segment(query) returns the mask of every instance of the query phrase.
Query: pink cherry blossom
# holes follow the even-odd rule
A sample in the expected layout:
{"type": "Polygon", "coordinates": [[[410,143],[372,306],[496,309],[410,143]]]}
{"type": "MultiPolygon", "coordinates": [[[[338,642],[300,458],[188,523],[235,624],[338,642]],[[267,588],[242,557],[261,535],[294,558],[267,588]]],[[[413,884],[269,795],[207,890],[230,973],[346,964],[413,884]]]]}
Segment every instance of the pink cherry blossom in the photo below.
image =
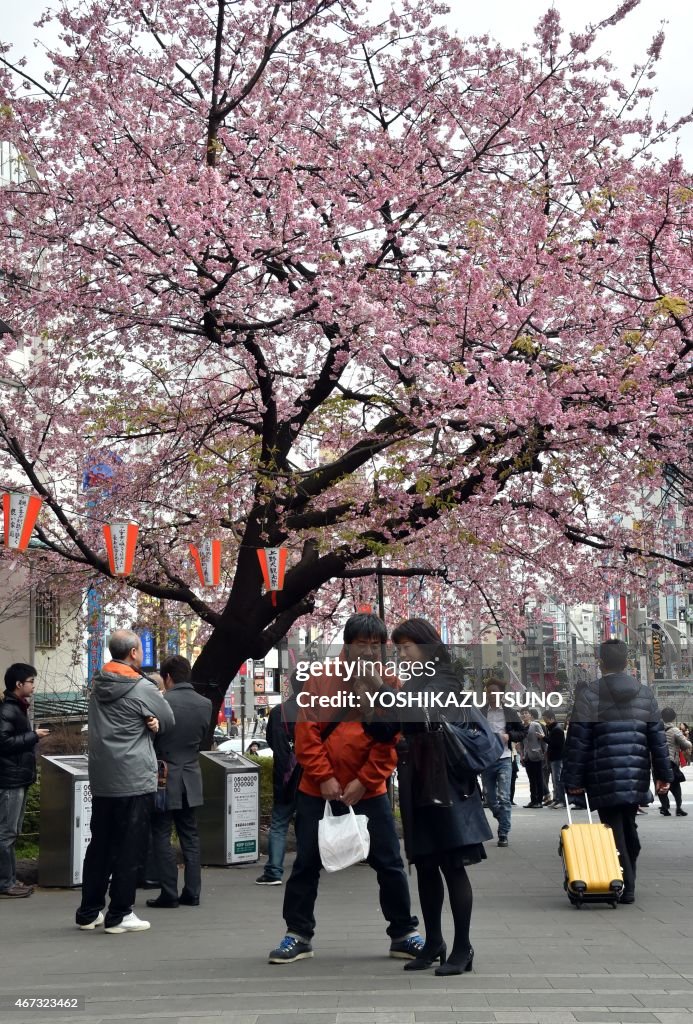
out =
{"type": "Polygon", "coordinates": [[[600,52],[601,30],[637,6],[629,0],[611,17],[564,42],[558,14],[550,9],[537,27],[535,48],[512,52],[485,38],[464,40],[445,31],[439,5],[402,0],[382,22],[357,0],[242,0],[199,7],[180,0],[66,0],[54,16],[62,31],[44,92],[0,56],[0,135],[27,161],[24,181],[0,188],[0,316],[15,332],[4,336],[0,461],[6,482],[45,497],[38,534],[48,551],[23,555],[38,578],[59,575],[60,587],[81,591],[99,574],[113,603],[131,589],[143,596],[140,616],[153,615],[151,597],[193,612],[205,625],[195,677],[216,701],[243,660],[262,656],[300,617],[341,615],[382,559],[392,614],[405,607],[402,573],[435,578],[450,619],[491,612],[510,629],[521,627],[527,601],[549,591],[598,601],[607,589],[644,591],[654,558],[667,564],[673,579],[692,564],[664,544],[664,517],[655,500],[664,466],[690,471],[691,253],[693,190],[681,159],[657,160],[655,142],[671,130],[650,120],[644,83],[661,53],[660,37],[647,49],[633,85],[617,82],[600,52]],[[124,582],[109,578],[100,526],[117,518],[140,524],[135,573],[124,582]],[[223,540],[222,586],[200,592],[188,545],[217,536],[223,540]],[[290,565],[276,607],[263,591],[256,547],[289,547],[290,565]],[[80,488],[84,468],[108,460],[113,476],[97,493],[80,488]],[[32,351],[27,366],[13,363],[17,339],[32,351]]]}

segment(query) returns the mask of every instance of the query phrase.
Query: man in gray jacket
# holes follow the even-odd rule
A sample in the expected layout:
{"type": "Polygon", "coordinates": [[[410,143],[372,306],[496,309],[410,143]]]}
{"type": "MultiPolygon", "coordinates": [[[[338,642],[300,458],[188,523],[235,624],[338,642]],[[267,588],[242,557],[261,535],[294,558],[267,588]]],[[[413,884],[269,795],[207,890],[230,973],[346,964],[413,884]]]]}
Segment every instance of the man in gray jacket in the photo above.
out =
{"type": "Polygon", "coordinates": [[[173,713],[156,686],[141,674],[143,654],[140,638],[134,632],[120,629],[109,636],[108,645],[112,658],[93,678],[88,716],[89,778],[92,799],[91,838],[83,864],[82,899],[75,920],[82,930],[91,930],[104,923],[106,932],[113,934],[149,929],[149,922],[140,920],[133,912],[138,868],[143,859],[149,819],[157,786],[157,763],[153,741],[156,733],[163,733],[174,725],[173,713]],[[110,903],[104,919],[103,912],[110,880],[110,903]]]}
{"type": "Polygon", "coordinates": [[[162,892],[156,899],[147,899],[147,906],[154,908],[176,908],[181,904],[195,907],[200,903],[201,880],[200,850],[195,808],[203,804],[202,778],[199,762],[199,752],[209,728],[212,711],[211,701],[197,693],[190,682],[191,668],[189,661],[179,654],[165,659],[160,667],[165,689],[165,699],[174,711],[176,722],[174,728],[156,739],[157,756],[167,764],[166,807],[155,810],[151,818],[153,846],[162,892]],[[175,824],[185,864],[183,889],[179,897],[177,863],[171,844],[171,830],[175,824]]]}

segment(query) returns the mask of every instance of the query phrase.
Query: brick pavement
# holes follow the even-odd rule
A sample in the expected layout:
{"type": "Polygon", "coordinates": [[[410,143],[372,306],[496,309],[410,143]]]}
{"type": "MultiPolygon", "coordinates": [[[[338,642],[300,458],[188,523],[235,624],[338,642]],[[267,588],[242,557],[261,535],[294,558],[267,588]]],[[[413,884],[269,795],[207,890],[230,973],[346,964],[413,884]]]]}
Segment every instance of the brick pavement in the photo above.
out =
{"type": "MultiPolygon", "coordinates": [[[[147,912],[153,928],[145,933],[118,936],[79,932],[72,923],[78,892],[39,889],[29,901],[0,902],[0,1020],[5,1024],[36,1024],[51,1020],[89,1024],[126,1021],[159,1024],[693,1024],[693,813],[687,819],[664,818],[654,808],[639,821],[643,843],[637,903],[633,907],[572,909],[563,893],[556,838],[565,816],[562,811],[515,809],[510,848],[488,847],[489,861],[471,869],[475,895],[473,938],[476,954],[474,972],[457,978],[435,978],[432,971],[404,975],[401,961],[389,960],[373,872],[364,865],[322,879],[314,959],[283,966],[268,966],[265,955],[284,933],[281,915],[282,888],[255,887],[256,867],[204,870],[204,904],[199,908],[147,912]],[[8,999],[23,995],[83,995],[87,1009],[74,1013],[9,1010],[8,999]]],[[[693,812],[693,781],[684,788],[688,810],[693,812]]],[[[139,894],[137,911],[145,917],[144,893],[139,894]]]]}

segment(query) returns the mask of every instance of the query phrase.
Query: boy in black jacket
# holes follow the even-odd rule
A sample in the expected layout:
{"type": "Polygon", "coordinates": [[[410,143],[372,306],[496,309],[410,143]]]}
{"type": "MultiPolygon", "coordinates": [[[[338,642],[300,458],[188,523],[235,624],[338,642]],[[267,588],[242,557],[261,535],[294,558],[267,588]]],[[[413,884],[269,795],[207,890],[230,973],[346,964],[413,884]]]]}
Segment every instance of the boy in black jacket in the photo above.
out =
{"type": "Polygon", "coordinates": [[[29,664],[15,663],[8,668],[5,674],[5,695],[0,707],[0,898],[21,898],[30,896],[34,889],[17,881],[15,849],[17,838],[21,833],[28,790],[36,778],[35,748],[41,738],[48,735],[49,729],[31,729],[28,716],[29,701],[34,691],[36,669],[29,664]]]}

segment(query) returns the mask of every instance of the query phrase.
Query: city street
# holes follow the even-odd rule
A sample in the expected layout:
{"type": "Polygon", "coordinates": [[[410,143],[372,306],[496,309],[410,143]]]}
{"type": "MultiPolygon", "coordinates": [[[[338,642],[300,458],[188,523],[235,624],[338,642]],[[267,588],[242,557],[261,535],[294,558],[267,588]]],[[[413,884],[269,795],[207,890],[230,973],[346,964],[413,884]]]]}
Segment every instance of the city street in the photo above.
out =
{"type": "MultiPolygon", "coordinates": [[[[684,798],[689,818],[661,817],[656,806],[638,820],[643,844],[636,905],[611,909],[598,907],[572,908],[563,892],[561,863],[557,855],[558,833],[566,817],[563,811],[514,809],[510,848],[487,845],[489,861],[471,869],[475,895],[473,941],[476,952],[474,973],[449,979],[435,978],[432,971],[403,974],[401,961],[389,959],[373,872],[361,865],[321,880],[314,958],[283,966],[268,966],[266,954],[283,936],[281,909],[283,888],[256,887],[257,867],[205,870],[202,907],[147,911],[144,891],[138,895],[137,913],[153,922],[147,933],[112,936],[75,929],[76,891],[37,890],[32,899],[3,902],[0,914],[4,943],[0,990],[1,1020],[18,1024],[56,1020],[93,1024],[103,1021],[151,1021],[161,1024],[550,1024],[689,1024],[693,1018],[693,888],[691,884],[691,848],[693,837],[693,771],[688,767],[684,798]],[[14,1010],[16,997],[84,997],[87,1010],[71,1012],[14,1010]]],[[[527,802],[525,788],[519,787],[517,803],[527,802]]]]}
{"type": "MultiPolygon", "coordinates": [[[[4,0],[0,42],[0,652],[0,1024],[693,1024],[693,765],[685,769],[683,816],[653,804],[632,825],[638,802],[669,780],[681,801],[679,761],[693,757],[693,439],[690,379],[693,350],[693,119],[688,100],[693,1],[491,0],[477,5],[398,0],[4,0]],[[286,934],[282,908],[297,845],[290,835],[281,885],[281,844],[298,785],[306,800],[299,832],[317,827],[325,795],[352,808],[369,798],[370,849],[384,888],[366,862],[321,877],[311,957],[268,964],[311,952],[286,934]],[[621,869],[607,846],[585,864],[580,830],[565,839],[574,907],[565,891],[559,838],[570,811],[540,805],[562,762],[565,791],[592,794],[619,838],[621,869]],[[514,755],[523,760],[509,828],[506,798],[484,861],[469,867],[474,907],[463,868],[488,834],[473,773],[506,793],[514,755]],[[410,867],[411,914],[383,789],[387,780],[422,878],[410,867]],[[446,894],[442,921],[449,971],[473,964],[459,977],[420,969],[441,946],[441,870],[450,884],[458,943],[446,894]],[[431,939],[412,971],[388,952],[417,950],[423,905],[431,939]],[[107,877],[114,883],[107,929],[93,927],[107,877]],[[592,904],[597,874],[623,904],[592,904]],[[169,825],[188,876],[177,888],[169,825]],[[159,878],[164,891],[139,889],[130,914],[136,879],[159,878]]],[[[324,822],[321,859],[302,844],[286,913],[296,932],[309,931],[316,869],[330,862],[324,822]]]]}

